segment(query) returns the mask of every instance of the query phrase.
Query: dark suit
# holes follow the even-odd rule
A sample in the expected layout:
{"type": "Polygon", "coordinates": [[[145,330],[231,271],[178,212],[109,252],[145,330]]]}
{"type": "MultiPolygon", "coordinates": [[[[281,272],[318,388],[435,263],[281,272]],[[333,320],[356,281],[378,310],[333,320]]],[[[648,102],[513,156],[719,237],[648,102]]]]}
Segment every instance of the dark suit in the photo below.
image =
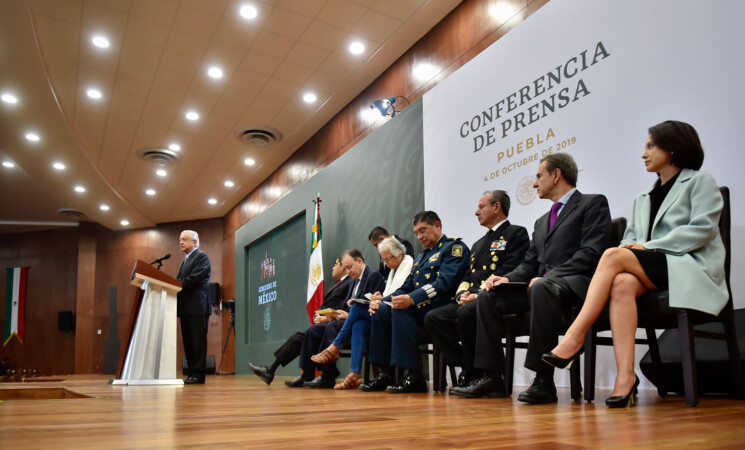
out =
{"type": "Polygon", "coordinates": [[[418,332],[426,313],[433,309],[452,302],[459,282],[468,267],[469,257],[469,248],[458,238],[450,239],[443,235],[431,249],[426,249],[419,254],[413,264],[412,270],[402,287],[383,299],[390,302],[391,297],[408,293],[415,304],[405,309],[394,309],[383,303],[373,317],[371,326],[370,349],[370,361],[381,366],[393,366],[410,369],[417,371],[421,370],[422,362],[419,351],[418,332]]]}
{"type": "MultiPolygon", "coordinates": [[[[400,242],[404,246],[406,250],[406,254],[412,257],[412,259],[415,258],[415,255],[413,247],[410,241],[404,239],[397,235],[393,235],[394,238],[400,242]]],[[[379,264],[379,268],[378,270],[381,274],[386,281],[391,269],[387,267],[381,258],[379,264]]]]}
{"type": "MultiPolygon", "coordinates": [[[[337,378],[339,372],[334,363],[319,365],[312,361],[311,357],[325,349],[331,344],[344,324],[344,320],[337,320],[329,322],[310,326],[305,334],[300,354],[300,367],[303,371],[303,378],[312,379],[316,368],[322,371],[325,377],[337,378]]],[[[385,283],[382,274],[366,265],[359,280],[351,280],[344,301],[344,310],[348,309],[346,301],[354,296],[356,298],[364,298],[364,294],[384,290],[385,283]],[[355,288],[359,283],[358,287],[355,295],[355,288]]]]}
{"type": "Polygon", "coordinates": [[[582,303],[600,257],[609,244],[611,227],[611,220],[607,200],[603,195],[583,195],[577,190],[566,202],[553,227],[549,230],[550,212],[543,215],[535,223],[532,242],[523,262],[514,270],[504,275],[512,282],[529,282],[536,277],[540,277],[527,292],[523,288],[497,287],[490,291],[482,291],[477,297],[477,336],[475,346],[475,367],[502,376],[504,369],[504,355],[501,342],[504,335],[503,314],[516,314],[531,311],[530,339],[525,365],[529,369],[547,376],[553,374],[553,368],[542,362],[541,357],[555,346],[561,331],[562,304],[582,303]]]}
{"type": "MultiPolygon", "coordinates": [[[[346,275],[338,284],[333,285],[324,293],[324,301],[319,309],[331,308],[334,309],[346,309],[346,302],[348,293],[352,278],[346,275]]],[[[293,334],[288,339],[280,348],[275,351],[274,355],[276,359],[282,366],[286,366],[290,362],[300,355],[306,331],[301,331],[293,334]]]]}
{"type": "MultiPolygon", "coordinates": [[[[482,284],[492,275],[502,276],[516,268],[522,261],[530,245],[529,235],[523,226],[511,225],[509,221],[505,221],[495,230],[489,229],[488,233],[472,245],[470,264],[457,289],[456,296],[466,292],[478,293],[482,284]]],[[[461,305],[451,302],[444,306],[431,311],[425,316],[424,323],[435,344],[443,351],[444,357],[448,365],[459,366],[470,372],[473,368],[473,349],[476,336],[476,301],[461,305]],[[463,339],[464,347],[459,343],[463,339]]]]}
{"type": "Polygon", "coordinates": [[[176,278],[182,283],[182,289],[177,295],[177,314],[180,318],[182,339],[187,363],[193,377],[204,378],[206,367],[207,339],[208,324],[211,307],[209,300],[209,281],[211,273],[211,266],[207,254],[197,247],[181,264],[176,278]]]}

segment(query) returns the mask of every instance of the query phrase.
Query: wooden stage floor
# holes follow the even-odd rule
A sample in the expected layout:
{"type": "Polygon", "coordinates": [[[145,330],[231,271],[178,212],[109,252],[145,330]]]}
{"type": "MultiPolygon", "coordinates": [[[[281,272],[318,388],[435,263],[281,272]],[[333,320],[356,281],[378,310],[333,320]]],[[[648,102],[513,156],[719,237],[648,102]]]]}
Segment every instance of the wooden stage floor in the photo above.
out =
{"type": "Polygon", "coordinates": [[[109,387],[106,376],[72,376],[60,382],[0,384],[0,433],[0,448],[166,448],[179,447],[202,448],[411,448],[434,447],[476,448],[516,447],[643,448],[745,448],[745,401],[704,397],[697,408],[688,407],[681,396],[658,397],[652,390],[641,391],[639,404],[634,408],[608,410],[603,402],[608,390],[597,390],[598,403],[571,402],[568,389],[560,389],[558,405],[524,405],[516,400],[518,389],[509,399],[466,399],[431,393],[409,395],[287,388],[280,377],[269,387],[253,376],[209,376],[205,385],[177,387],[109,387]],[[8,389],[55,389],[61,393],[61,387],[92,398],[7,400],[16,393],[2,391],[8,389]]]}

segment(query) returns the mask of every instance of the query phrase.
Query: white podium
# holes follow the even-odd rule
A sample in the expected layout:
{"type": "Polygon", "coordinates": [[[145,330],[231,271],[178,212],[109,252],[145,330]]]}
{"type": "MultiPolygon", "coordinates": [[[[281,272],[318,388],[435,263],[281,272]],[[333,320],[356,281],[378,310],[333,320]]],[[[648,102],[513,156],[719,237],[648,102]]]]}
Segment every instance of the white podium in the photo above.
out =
{"type": "Polygon", "coordinates": [[[131,283],[138,288],[128,331],[128,343],[119,363],[118,377],[109,382],[113,385],[183,385],[183,380],[177,376],[177,303],[176,294],[183,288],[180,282],[138,259],[133,269],[131,283]]]}

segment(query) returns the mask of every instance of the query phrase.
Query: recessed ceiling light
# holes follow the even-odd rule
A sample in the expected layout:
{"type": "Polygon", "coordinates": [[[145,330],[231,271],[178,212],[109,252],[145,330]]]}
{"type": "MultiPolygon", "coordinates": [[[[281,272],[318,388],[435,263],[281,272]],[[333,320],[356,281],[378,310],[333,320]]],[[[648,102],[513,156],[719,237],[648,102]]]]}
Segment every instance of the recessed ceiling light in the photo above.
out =
{"type": "Polygon", "coordinates": [[[169,149],[173,151],[179,151],[181,150],[181,146],[177,143],[174,142],[169,144],[169,149]]]}
{"type": "Polygon", "coordinates": [[[18,102],[18,100],[16,96],[10,93],[3,93],[0,97],[3,101],[9,104],[14,104],[18,102]]]}
{"type": "Polygon", "coordinates": [[[148,189],[144,192],[149,196],[154,196],[156,193],[157,192],[153,189],[148,189]]]}
{"type": "Polygon", "coordinates": [[[167,176],[167,171],[164,169],[158,169],[157,171],[156,169],[156,174],[161,177],[163,177],[167,176]]]}
{"type": "Polygon", "coordinates": [[[306,103],[313,103],[317,100],[317,96],[313,93],[312,92],[308,92],[304,94],[303,99],[306,103]]]}
{"type": "Polygon", "coordinates": [[[14,168],[15,166],[15,164],[13,162],[9,161],[3,161],[2,165],[7,168],[14,168]]]}
{"type": "Polygon", "coordinates": [[[258,13],[258,11],[255,6],[249,4],[245,4],[240,7],[239,12],[239,13],[243,18],[248,19],[253,19],[257,17],[258,13]]]}
{"type": "Polygon", "coordinates": [[[107,38],[101,35],[96,35],[92,37],[92,42],[96,47],[103,48],[107,48],[111,45],[110,44],[107,38]]]}
{"type": "Polygon", "coordinates": [[[123,220],[121,220],[120,223],[122,226],[127,226],[129,225],[129,221],[125,219],[123,220]]]}
{"type": "Polygon", "coordinates": [[[208,199],[208,203],[213,205],[217,203],[217,199],[213,198],[209,198],[211,199],[208,199]]]}
{"type": "Polygon", "coordinates": [[[510,19],[517,11],[517,9],[508,3],[503,2],[499,2],[494,4],[489,7],[489,15],[494,19],[500,22],[504,22],[510,19]]]}
{"type": "Polygon", "coordinates": [[[74,187],[74,190],[79,193],[83,193],[86,192],[86,191],[85,187],[78,185],[74,187]]]}
{"type": "Polygon", "coordinates": [[[34,142],[38,142],[40,140],[40,136],[35,133],[31,132],[27,132],[25,136],[27,140],[34,142]]]}
{"type": "Polygon", "coordinates": [[[110,207],[109,206],[105,204],[101,204],[99,208],[103,211],[109,211],[110,209],[110,207]]]}
{"type": "Polygon", "coordinates": [[[86,91],[86,95],[90,98],[93,99],[98,99],[102,98],[102,94],[99,90],[94,88],[91,88],[86,91]]]}
{"type": "Polygon", "coordinates": [[[355,41],[350,44],[348,48],[349,52],[353,54],[358,55],[364,52],[365,48],[364,44],[359,41],[355,41]]]}
{"type": "Polygon", "coordinates": [[[224,183],[224,186],[227,187],[232,187],[234,186],[234,182],[230,180],[226,180],[224,183]]]}
{"type": "Polygon", "coordinates": [[[65,164],[64,164],[60,162],[54,162],[53,164],[53,168],[60,171],[65,169],[66,168],[65,164]]]}
{"type": "Polygon", "coordinates": [[[186,112],[185,117],[186,119],[191,121],[195,121],[199,119],[199,114],[195,111],[191,110],[191,111],[186,112]]]}
{"type": "Polygon", "coordinates": [[[256,163],[255,160],[253,158],[247,158],[244,160],[244,164],[250,166],[256,165],[254,164],[256,163]]]}
{"type": "Polygon", "coordinates": [[[214,79],[218,79],[223,77],[223,71],[220,67],[214,66],[213,66],[209,68],[207,72],[208,76],[209,76],[214,79]]]}
{"type": "Polygon", "coordinates": [[[413,70],[414,77],[421,81],[427,81],[433,78],[438,73],[438,69],[434,65],[427,63],[421,63],[416,66],[413,70]]]}

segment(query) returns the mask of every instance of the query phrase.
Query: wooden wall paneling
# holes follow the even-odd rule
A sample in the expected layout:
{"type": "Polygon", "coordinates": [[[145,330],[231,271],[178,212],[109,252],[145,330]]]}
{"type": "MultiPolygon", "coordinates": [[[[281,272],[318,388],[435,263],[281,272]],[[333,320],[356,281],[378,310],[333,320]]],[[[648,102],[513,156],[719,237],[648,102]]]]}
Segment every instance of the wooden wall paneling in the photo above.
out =
{"type": "Polygon", "coordinates": [[[96,339],[94,333],[95,288],[96,280],[96,242],[95,229],[96,225],[81,221],[79,228],[77,278],[77,292],[75,314],[76,319],[75,344],[75,373],[94,373],[93,358],[93,344],[96,339]]]}
{"type": "MultiPolygon", "coordinates": [[[[70,310],[74,312],[76,308],[76,272],[78,253],[78,228],[67,228],[55,230],[0,235],[0,264],[2,268],[28,266],[29,270],[25,312],[25,338],[22,344],[14,337],[7,345],[0,347],[0,357],[10,357],[11,367],[18,369],[36,369],[39,373],[48,374],[58,373],[69,374],[74,372],[75,335],[58,331],[57,312],[70,310]]],[[[1,270],[0,275],[0,287],[3,293],[3,306],[0,310],[0,324],[4,324],[5,316],[5,306],[6,270],[1,270]]]]}

